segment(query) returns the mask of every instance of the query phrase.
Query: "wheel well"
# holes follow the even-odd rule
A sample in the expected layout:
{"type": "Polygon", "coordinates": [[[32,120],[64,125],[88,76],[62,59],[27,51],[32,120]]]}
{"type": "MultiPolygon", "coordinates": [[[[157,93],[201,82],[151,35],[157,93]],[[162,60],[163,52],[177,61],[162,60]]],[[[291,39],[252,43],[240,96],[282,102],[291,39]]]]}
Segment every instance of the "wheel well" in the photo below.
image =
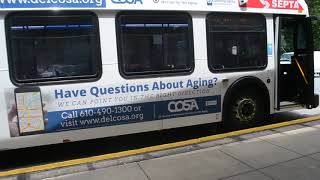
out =
{"type": "Polygon", "coordinates": [[[270,97],[269,92],[266,86],[263,82],[263,81],[255,77],[244,77],[235,81],[228,89],[224,97],[223,106],[223,111],[224,113],[227,105],[228,107],[228,103],[233,96],[235,94],[240,91],[247,90],[251,90],[256,93],[258,93],[263,96],[263,101],[267,104],[265,104],[267,108],[267,112],[266,113],[270,114],[270,97]]]}

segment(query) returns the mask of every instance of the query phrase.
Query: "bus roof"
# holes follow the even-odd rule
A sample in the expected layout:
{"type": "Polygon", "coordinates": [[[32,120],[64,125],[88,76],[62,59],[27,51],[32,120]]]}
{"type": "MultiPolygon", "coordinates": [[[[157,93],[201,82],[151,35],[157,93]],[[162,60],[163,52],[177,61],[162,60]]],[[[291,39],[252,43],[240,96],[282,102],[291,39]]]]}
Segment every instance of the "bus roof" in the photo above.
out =
{"type": "Polygon", "coordinates": [[[74,10],[72,9],[93,10],[93,9],[100,10],[162,10],[185,11],[220,12],[244,12],[257,13],[280,14],[308,15],[308,7],[304,0],[0,0],[0,10],[4,11],[17,10],[46,10],[55,9],[53,10],[65,9],[74,10]]]}

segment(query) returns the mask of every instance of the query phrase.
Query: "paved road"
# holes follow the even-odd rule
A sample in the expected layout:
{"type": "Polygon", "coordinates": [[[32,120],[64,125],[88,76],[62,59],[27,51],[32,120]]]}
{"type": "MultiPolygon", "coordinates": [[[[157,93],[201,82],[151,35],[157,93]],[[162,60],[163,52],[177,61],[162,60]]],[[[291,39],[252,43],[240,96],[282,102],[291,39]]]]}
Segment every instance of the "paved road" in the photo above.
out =
{"type": "Polygon", "coordinates": [[[159,158],[153,158],[155,153],[148,153],[148,159],[132,163],[95,169],[100,165],[91,164],[91,170],[79,173],[66,175],[48,179],[49,180],[84,180],[88,179],[95,180],[105,179],[112,180],[190,180],[294,180],[318,180],[320,176],[320,121],[316,121],[307,123],[269,130],[263,132],[244,135],[239,136],[233,139],[242,139],[235,142],[232,141],[218,146],[213,142],[197,144],[200,149],[189,152],[179,153],[175,155],[164,156],[159,158]],[[208,147],[211,143],[212,147],[208,147]]]}

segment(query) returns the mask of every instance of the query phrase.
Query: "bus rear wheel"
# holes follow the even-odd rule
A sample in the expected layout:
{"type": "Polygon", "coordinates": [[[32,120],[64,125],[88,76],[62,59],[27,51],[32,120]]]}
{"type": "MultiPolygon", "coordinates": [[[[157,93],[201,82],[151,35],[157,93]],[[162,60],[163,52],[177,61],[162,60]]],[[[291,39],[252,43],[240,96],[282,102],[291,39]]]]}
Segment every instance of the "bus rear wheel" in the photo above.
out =
{"type": "Polygon", "coordinates": [[[258,93],[256,89],[245,89],[238,91],[231,96],[225,105],[223,119],[224,128],[227,130],[237,130],[255,126],[261,124],[266,119],[267,115],[266,111],[267,107],[263,97],[261,93],[258,93]]]}

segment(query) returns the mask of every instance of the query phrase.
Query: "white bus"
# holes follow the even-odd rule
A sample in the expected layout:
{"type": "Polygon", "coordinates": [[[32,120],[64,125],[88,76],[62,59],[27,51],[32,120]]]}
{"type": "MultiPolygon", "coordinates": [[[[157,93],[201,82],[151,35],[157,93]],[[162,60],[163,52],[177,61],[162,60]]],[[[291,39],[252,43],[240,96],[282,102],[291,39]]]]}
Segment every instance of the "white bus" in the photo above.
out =
{"type": "Polygon", "coordinates": [[[315,77],[318,78],[320,77],[320,51],[314,51],[314,67],[315,77]]]}
{"type": "Polygon", "coordinates": [[[225,128],[236,129],[250,125],[258,121],[268,120],[268,114],[302,108],[314,108],[318,106],[318,96],[314,94],[314,70],[312,29],[307,4],[301,0],[127,0],[1,0],[0,15],[0,44],[2,51],[0,55],[0,150],[60,143],[66,141],[75,141],[210,123],[221,122],[225,128]],[[291,54],[289,63],[283,63],[281,58],[284,53],[291,54]]]}

